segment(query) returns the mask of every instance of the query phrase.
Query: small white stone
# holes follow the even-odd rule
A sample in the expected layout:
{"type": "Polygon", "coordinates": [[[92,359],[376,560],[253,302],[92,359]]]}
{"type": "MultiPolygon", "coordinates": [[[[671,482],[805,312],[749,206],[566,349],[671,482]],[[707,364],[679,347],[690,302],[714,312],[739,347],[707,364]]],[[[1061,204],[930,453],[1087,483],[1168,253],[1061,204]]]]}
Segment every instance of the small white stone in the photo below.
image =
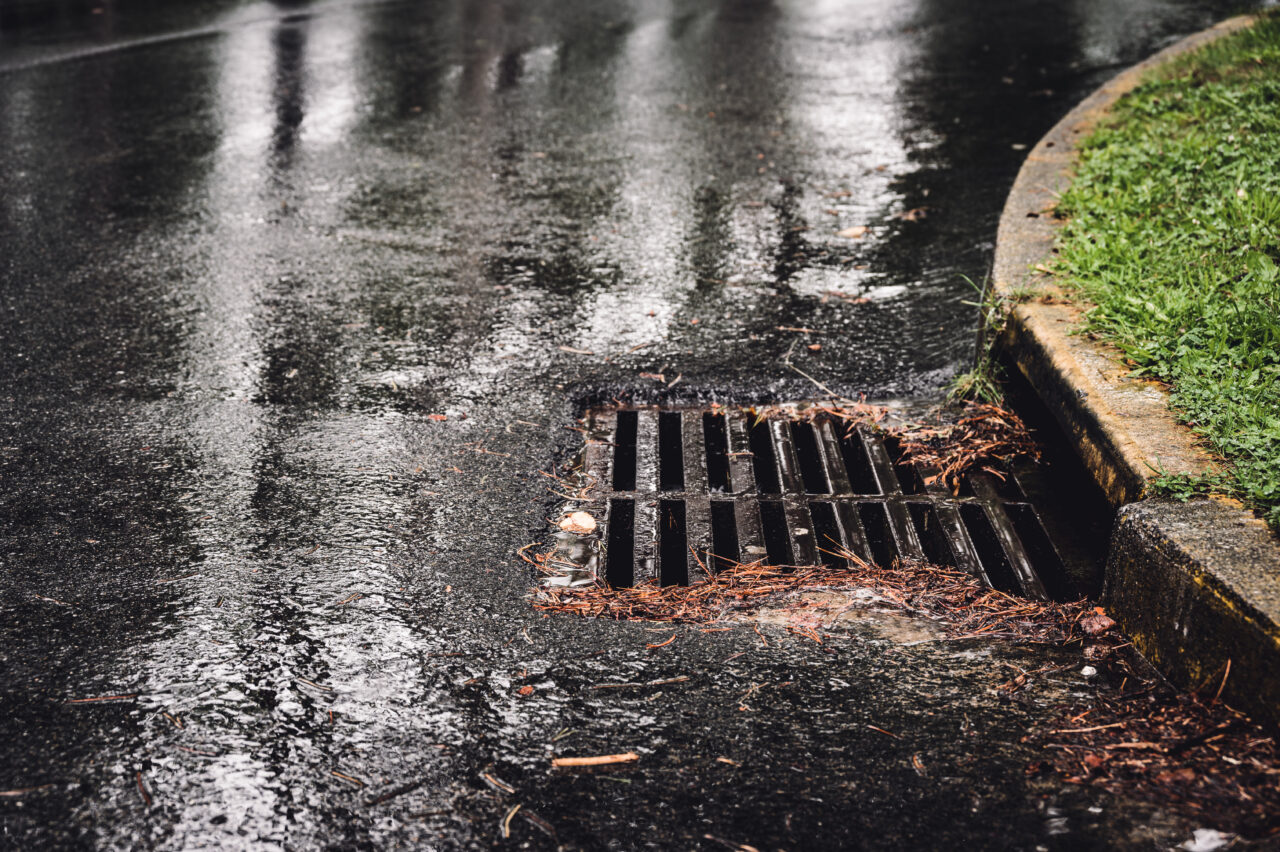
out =
{"type": "Polygon", "coordinates": [[[1091,678],[1097,675],[1098,673],[1097,669],[1092,666],[1086,666],[1081,669],[1081,674],[1086,678],[1091,678]]]}
{"type": "Polygon", "coordinates": [[[588,534],[594,531],[597,525],[595,520],[590,514],[580,511],[576,511],[563,518],[559,525],[562,530],[572,533],[582,535],[588,534]]]}

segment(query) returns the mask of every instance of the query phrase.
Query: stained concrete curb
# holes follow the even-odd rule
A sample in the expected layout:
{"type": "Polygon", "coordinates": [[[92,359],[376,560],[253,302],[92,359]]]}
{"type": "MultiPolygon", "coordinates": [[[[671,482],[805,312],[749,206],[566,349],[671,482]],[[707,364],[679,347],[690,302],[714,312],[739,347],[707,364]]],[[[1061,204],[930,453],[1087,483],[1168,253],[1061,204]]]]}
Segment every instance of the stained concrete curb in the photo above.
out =
{"type": "Polygon", "coordinates": [[[1121,96],[1134,89],[1152,69],[1251,24],[1253,16],[1233,18],[1181,41],[1115,77],[1070,111],[1030,152],[1015,181],[1000,220],[993,271],[995,295],[1013,304],[1000,342],[1005,354],[1032,386],[1074,444],[1083,462],[1118,513],[1108,559],[1104,604],[1144,654],[1177,684],[1197,689],[1231,669],[1223,694],[1230,703],[1280,728],[1280,539],[1252,514],[1225,501],[1203,500],[1182,504],[1148,498],[1148,484],[1158,473],[1197,473],[1213,469],[1215,463],[1168,410],[1166,390],[1157,383],[1131,378],[1116,349],[1072,332],[1081,310],[1063,300],[1051,277],[1036,268],[1050,260],[1059,223],[1052,211],[1059,193],[1069,185],[1078,143],[1121,96]]]}

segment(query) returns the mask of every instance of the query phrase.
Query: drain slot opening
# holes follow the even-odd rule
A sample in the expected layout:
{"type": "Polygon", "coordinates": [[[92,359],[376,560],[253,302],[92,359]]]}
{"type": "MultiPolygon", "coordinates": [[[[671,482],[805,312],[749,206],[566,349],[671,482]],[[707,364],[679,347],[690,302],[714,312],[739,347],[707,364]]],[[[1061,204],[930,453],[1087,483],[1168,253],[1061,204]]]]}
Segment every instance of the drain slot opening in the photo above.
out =
{"type": "Polygon", "coordinates": [[[790,565],[794,561],[789,540],[788,527],[782,502],[774,500],[761,500],[759,506],[763,535],[767,557],[770,564],[777,565],[790,565]]]}
{"type": "Polygon", "coordinates": [[[688,557],[686,519],[686,507],[684,501],[674,500],[662,500],[659,504],[659,537],[660,581],[662,585],[688,585],[688,557]]]}
{"type": "Polygon", "coordinates": [[[618,411],[614,440],[615,446],[612,483],[614,491],[633,491],[636,486],[636,476],[638,411],[618,411]]]}
{"type": "Polygon", "coordinates": [[[709,491],[714,492],[726,492],[730,490],[729,442],[724,415],[706,413],[702,417],[706,458],[706,467],[709,491]]]}
{"type": "Polygon", "coordinates": [[[859,431],[854,430],[840,439],[840,446],[846,470],[853,494],[866,495],[876,495],[881,493],[859,431]]]}
{"type": "Polygon", "coordinates": [[[890,437],[884,441],[885,448],[893,464],[893,470],[903,493],[910,495],[923,494],[927,490],[920,472],[912,465],[901,462],[902,451],[898,440],[890,437]]]}
{"type": "Polygon", "coordinates": [[[960,508],[962,517],[988,577],[995,588],[1002,591],[1018,593],[1020,588],[1012,566],[1000,543],[997,535],[982,506],[972,503],[965,503],[960,508]]]}
{"type": "Polygon", "coordinates": [[[790,424],[792,440],[799,465],[801,478],[806,492],[810,494],[828,494],[831,490],[823,464],[823,460],[813,426],[809,423],[794,422],[790,424]]]}
{"type": "Polygon", "coordinates": [[[750,448],[753,455],[753,468],[758,492],[768,494],[779,494],[781,490],[775,451],[767,422],[763,421],[751,426],[749,433],[750,448]]]}
{"type": "Polygon", "coordinates": [[[682,430],[682,416],[680,412],[664,412],[659,415],[658,426],[659,488],[662,491],[682,491],[684,487],[684,454],[682,430]]]}
{"type": "Polygon", "coordinates": [[[734,502],[727,500],[714,500],[709,503],[712,533],[712,564],[709,566],[713,572],[729,568],[735,562],[741,561],[734,502]]]}
{"type": "Polygon", "coordinates": [[[610,585],[616,587],[631,586],[634,582],[634,533],[635,505],[633,500],[611,499],[609,505],[607,547],[608,558],[605,577],[610,585]]]}
{"type": "Polygon", "coordinates": [[[859,515],[863,525],[874,562],[878,565],[886,567],[892,565],[897,555],[893,545],[893,538],[885,507],[882,503],[862,503],[858,505],[859,515]]]}
{"type": "Polygon", "coordinates": [[[1005,510],[1033,565],[1037,566],[1036,572],[1045,584],[1047,593],[1056,600],[1070,600],[1079,596],[1070,579],[1064,563],[1034,509],[1028,504],[1006,504],[1005,510]]]}
{"type": "Polygon", "coordinates": [[[936,510],[932,505],[925,503],[910,503],[909,510],[927,560],[935,564],[951,567],[956,566],[956,557],[942,527],[936,510]]]}
{"type": "Polygon", "coordinates": [[[810,502],[810,512],[819,560],[825,565],[833,567],[844,567],[847,561],[834,554],[844,545],[834,507],[831,503],[822,501],[810,502]]]}

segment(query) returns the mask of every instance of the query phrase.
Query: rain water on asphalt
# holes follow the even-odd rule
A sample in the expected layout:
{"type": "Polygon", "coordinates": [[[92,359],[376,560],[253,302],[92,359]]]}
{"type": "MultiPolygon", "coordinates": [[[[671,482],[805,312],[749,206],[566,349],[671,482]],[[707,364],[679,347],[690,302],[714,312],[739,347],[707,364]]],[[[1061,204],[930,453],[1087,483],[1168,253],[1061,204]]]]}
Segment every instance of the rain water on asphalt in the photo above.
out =
{"type": "Polygon", "coordinates": [[[1070,652],[935,640],[930,627],[880,613],[839,621],[823,646],[787,633],[776,617],[719,630],[543,617],[526,600],[534,579],[514,551],[544,537],[559,500],[541,474],[576,451],[575,416],[597,401],[747,402],[813,397],[819,389],[792,364],[839,393],[931,401],[972,356],[976,321],[971,284],[987,271],[998,212],[1025,149],[1082,95],[1121,67],[1225,14],[1229,4],[1191,0],[915,2],[605,0],[546,2],[20,2],[0,7],[0,705],[0,846],[7,848],[475,848],[501,844],[580,848],[1137,848],[1188,838],[1190,827],[1151,808],[1027,778],[1023,733],[1087,688],[1070,652]],[[550,757],[633,752],[639,761],[592,771],[553,772],[550,757]],[[1067,666],[1014,698],[995,688],[1022,669],[1067,666]]]}

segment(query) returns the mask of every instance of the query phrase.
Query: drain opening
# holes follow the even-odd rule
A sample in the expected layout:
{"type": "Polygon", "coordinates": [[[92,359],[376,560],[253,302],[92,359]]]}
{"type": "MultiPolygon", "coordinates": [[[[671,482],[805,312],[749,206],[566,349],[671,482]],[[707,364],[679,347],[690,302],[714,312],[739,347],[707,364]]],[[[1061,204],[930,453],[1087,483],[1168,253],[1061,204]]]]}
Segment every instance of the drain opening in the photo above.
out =
{"type": "Polygon", "coordinates": [[[726,492],[730,490],[729,442],[724,415],[708,413],[702,417],[706,455],[706,467],[708,482],[708,487],[711,492],[726,492]]]}
{"type": "Polygon", "coordinates": [[[588,412],[587,433],[593,437],[583,457],[588,506],[605,507],[603,575],[615,587],[640,583],[689,584],[736,563],[763,559],[778,565],[842,565],[841,549],[887,567],[899,558],[920,559],[965,570],[990,586],[1036,598],[1074,596],[1053,531],[1064,530],[1060,516],[1047,523],[1025,495],[1047,493],[1038,473],[1020,465],[1005,480],[985,474],[969,475],[959,495],[931,480],[931,472],[903,463],[900,447],[873,431],[847,430],[842,423],[821,417],[809,422],[754,420],[744,411],[692,409],[599,409],[588,412]]]}
{"type": "Polygon", "coordinates": [[[848,478],[851,484],[852,493],[863,495],[875,495],[880,493],[860,432],[855,431],[841,438],[840,447],[848,478]]]}
{"type": "Polygon", "coordinates": [[[781,490],[777,467],[777,460],[768,422],[758,422],[750,427],[750,449],[757,490],[762,493],[777,494],[781,490]]]}
{"type": "Polygon", "coordinates": [[[873,562],[880,565],[891,565],[897,556],[893,545],[892,534],[888,525],[888,520],[884,505],[879,503],[862,503],[858,505],[859,516],[866,534],[873,562]]]}
{"type": "Polygon", "coordinates": [[[769,563],[777,565],[788,565],[794,562],[788,534],[788,526],[782,501],[763,500],[758,503],[766,552],[769,563]]]}
{"type": "Polygon", "coordinates": [[[841,534],[834,507],[830,502],[816,501],[809,504],[816,544],[819,551],[818,559],[822,564],[832,567],[842,567],[846,565],[846,560],[835,554],[839,549],[847,546],[841,534]]]}
{"type": "Polygon", "coordinates": [[[684,451],[682,431],[682,416],[680,412],[661,412],[658,419],[659,475],[659,490],[666,492],[671,491],[680,491],[684,489],[684,451]]]}
{"type": "Polygon", "coordinates": [[[966,504],[961,506],[960,510],[967,529],[976,548],[988,578],[992,586],[1001,591],[1016,592],[1018,587],[1015,575],[1010,561],[1003,549],[988,516],[981,506],[974,504],[966,504]]]}
{"type": "Polygon", "coordinates": [[[813,426],[809,423],[791,422],[790,427],[791,437],[793,442],[805,491],[811,494],[823,494],[830,493],[821,453],[813,426]]]}
{"type": "Polygon", "coordinates": [[[618,411],[614,441],[615,447],[612,482],[614,491],[633,491],[636,486],[636,479],[638,411],[618,411]]]}
{"type": "Polygon", "coordinates": [[[711,569],[716,572],[730,567],[740,559],[739,544],[734,502],[728,500],[712,500],[710,504],[710,515],[712,530],[712,542],[711,569]]]}
{"type": "Polygon", "coordinates": [[[909,503],[909,510],[927,560],[940,565],[956,565],[955,554],[942,527],[938,514],[934,507],[926,503],[909,503]]]}
{"type": "Polygon", "coordinates": [[[926,487],[923,478],[915,467],[902,461],[902,452],[899,441],[893,438],[889,438],[884,441],[885,448],[893,464],[893,471],[903,493],[911,495],[925,493],[926,487]]]}
{"type": "Polygon", "coordinates": [[[634,500],[613,499],[609,501],[606,580],[613,586],[620,587],[634,585],[634,500]]]}
{"type": "Polygon", "coordinates": [[[659,533],[660,581],[662,585],[686,585],[689,581],[687,564],[689,553],[687,546],[686,507],[684,501],[672,500],[662,500],[659,504],[659,533]]]}

